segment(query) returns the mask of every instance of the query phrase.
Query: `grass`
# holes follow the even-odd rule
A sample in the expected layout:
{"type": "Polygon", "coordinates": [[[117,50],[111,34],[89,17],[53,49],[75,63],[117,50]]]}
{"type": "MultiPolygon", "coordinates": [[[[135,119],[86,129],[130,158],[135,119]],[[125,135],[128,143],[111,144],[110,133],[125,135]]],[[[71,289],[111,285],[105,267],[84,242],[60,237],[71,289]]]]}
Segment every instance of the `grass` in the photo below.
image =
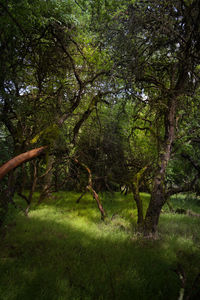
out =
{"type": "MultiPolygon", "coordinates": [[[[131,195],[123,196],[118,193],[101,195],[102,201],[108,216],[104,224],[100,219],[100,214],[92,197],[88,194],[83,197],[79,204],[75,203],[80,194],[72,192],[60,192],[55,194],[40,206],[33,205],[28,218],[18,211],[14,210],[7,220],[6,228],[2,230],[0,253],[0,300],[7,300],[45,300],[75,300],[82,299],[86,300],[117,299],[179,299],[180,280],[175,270],[180,263],[186,275],[186,290],[191,291],[195,279],[200,271],[200,218],[195,218],[184,215],[170,214],[165,207],[164,212],[161,216],[159,227],[160,239],[155,241],[145,240],[136,234],[136,208],[131,195]]],[[[192,206],[193,211],[199,212],[199,201],[178,198],[174,200],[174,205],[180,208],[184,201],[185,208],[192,206]]],[[[142,194],[144,206],[147,207],[150,195],[142,194]]],[[[199,299],[194,290],[192,299],[199,299]]],[[[35,194],[34,197],[35,203],[39,195],[35,194]]],[[[16,201],[21,204],[22,200],[17,198],[16,201]]]]}

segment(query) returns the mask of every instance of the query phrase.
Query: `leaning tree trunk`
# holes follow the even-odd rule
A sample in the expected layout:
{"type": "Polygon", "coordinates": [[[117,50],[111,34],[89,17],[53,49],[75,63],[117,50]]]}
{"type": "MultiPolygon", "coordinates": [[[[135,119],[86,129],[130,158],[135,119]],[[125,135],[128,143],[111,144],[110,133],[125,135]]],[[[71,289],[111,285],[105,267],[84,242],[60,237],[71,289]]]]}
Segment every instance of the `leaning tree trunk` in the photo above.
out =
{"type": "Polygon", "coordinates": [[[13,158],[4,164],[0,167],[0,180],[8,173],[15,168],[19,166],[23,163],[32,159],[38,156],[42,153],[43,153],[47,146],[43,146],[26,152],[19,155],[13,158]]]}
{"type": "Polygon", "coordinates": [[[74,161],[79,164],[84,168],[85,168],[88,173],[89,177],[88,178],[88,184],[86,188],[88,190],[92,193],[93,197],[96,201],[98,208],[101,214],[101,218],[104,222],[104,220],[106,216],[106,214],[104,210],[98,195],[94,189],[92,183],[92,175],[91,171],[88,166],[87,166],[83,163],[79,162],[75,157],[74,161]]]}
{"type": "Polygon", "coordinates": [[[147,211],[145,218],[144,225],[144,233],[146,236],[155,234],[157,230],[157,227],[161,210],[164,204],[166,199],[165,194],[165,179],[166,169],[170,158],[171,152],[171,147],[174,139],[175,127],[175,116],[176,110],[175,99],[172,99],[169,104],[168,109],[165,115],[165,136],[162,149],[160,150],[159,165],[156,174],[154,178],[153,185],[150,202],[147,211]]]}
{"type": "MultiPolygon", "coordinates": [[[[11,171],[15,170],[14,169],[27,161],[29,161],[43,153],[47,146],[43,146],[26,152],[16,156],[4,164],[0,167],[0,180],[11,171]]],[[[6,215],[9,201],[10,202],[12,202],[12,196],[14,195],[15,187],[14,189],[15,184],[13,184],[13,180],[12,179],[11,185],[13,186],[13,190],[11,191],[9,187],[10,183],[9,184],[11,176],[12,177],[12,173],[9,179],[7,193],[3,195],[2,194],[3,201],[2,199],[3,203],[4,204],[0,203],[0,209],[2,205],[3,205],[3,214],[6,215]]],[[[3,222],[1,216],[2,217],[0,213],[0,227],[2,223],[3,222]]],[[[0,196],[1,198],[1,194],[0,196]]]]}

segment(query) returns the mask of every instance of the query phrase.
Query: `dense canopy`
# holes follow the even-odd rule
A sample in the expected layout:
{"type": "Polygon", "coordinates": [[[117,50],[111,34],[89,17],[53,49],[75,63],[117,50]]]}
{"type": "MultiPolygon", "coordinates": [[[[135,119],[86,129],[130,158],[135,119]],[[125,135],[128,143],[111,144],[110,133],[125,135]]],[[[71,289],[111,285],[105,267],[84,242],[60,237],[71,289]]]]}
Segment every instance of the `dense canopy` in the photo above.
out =
{"type": "Polygon", "coordinates": [[[0,298],[12,300],[75,299],[91,300],[168,299],[191,300],[200,299],[200,197],[200,0],[192,0],[0,0],[0,245],[0,298]]]}
{"type": "Polygon", "coordinates": [[[34,190],[40,191],[40,204],[51,191],[66,190],[91,191],[99,204],[98,192],[104,191],[117,192],[122,186],[133,193],[138,209],[138,222],[146,235],[156,232],[161,209],[171,195],[180,192],[189,191],[199,193],[199,144],[200,140],[199,123],[200,25],[200,1],[172,0],[160,1],[102,1],[54,1],[0,0],[0,21],[2,30],[0,34],[0,62],[1,66],[0,85],[0,106],[1,164],[0,171],[2,200],[1,204],[2,218],[7,212],[8,205],[16,192],[30,204],[34,190]],[[145,217],[139,192],[144,191],[152,195],[145,217]],[[29,197],[22,194],[26,189],[30,190],[29,197]]]}

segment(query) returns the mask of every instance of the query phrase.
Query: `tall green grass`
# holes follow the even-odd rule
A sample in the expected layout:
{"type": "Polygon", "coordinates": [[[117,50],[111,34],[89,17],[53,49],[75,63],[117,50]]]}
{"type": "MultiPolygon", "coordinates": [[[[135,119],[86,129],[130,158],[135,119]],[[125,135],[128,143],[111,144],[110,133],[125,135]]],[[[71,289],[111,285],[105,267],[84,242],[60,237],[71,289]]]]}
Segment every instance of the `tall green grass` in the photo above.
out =
{"type": "MultiPolygon", "coordinates": [[[[96,300],[107,299],[179,299],[180,280],[175,271],[177,265],[181,263],[187,278],[186,287],[189,292],[198,273],[200,265],[200,240],[199,235],[200,219],[187,216],[167,213],[162,214],[159,227],[160,239],[155,241],[145,240],[136,234],[136,208],[131,195],[123,196],[118,193],[100,195],[108,217],[104,223],[100,219],[100,215],[95,202],[89,194],[85,195],[79,204],[75,204],[79,194],[72,192],[60,192],[53,195],[39,207],[33,203],[28,219],[22,212],[16,211],[8,219],[4,233],[1,237],[0,256],[0,300],[7,300],[41,300],[92,299],[96,300]]],[[[142,194],[144,205],[146,209],[149,199],[149,195],[142,194]]],[[[35,203],[38,195],[34,194],[35,203]]],[[[195,300],[196,291],[193,296],[195,300]]],[[[15,200],[21,203],[20,199],[15,200]]]]}

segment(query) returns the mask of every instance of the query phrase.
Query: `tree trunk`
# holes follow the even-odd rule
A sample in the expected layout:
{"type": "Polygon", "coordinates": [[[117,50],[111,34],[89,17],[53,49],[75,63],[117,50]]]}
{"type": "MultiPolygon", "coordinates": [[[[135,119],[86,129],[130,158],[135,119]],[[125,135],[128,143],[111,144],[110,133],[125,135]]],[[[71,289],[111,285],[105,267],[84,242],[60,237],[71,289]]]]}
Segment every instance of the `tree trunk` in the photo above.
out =
{"type": "Polygon", "coordinates": [[[139,191],[136,189],[135,189],[134,185],[131,185],[133,196],[136,203],[138,216],[137,223],[139,226],[142,225],[144,220],[143,215],[143,205],[142,200],[139,194],[139,191]]]}
{"type": "Polygon", "coordinates": [[[136,203],[137,208],[138,218],[137,223],[140,228],[142,224],[143,225],[144,220],[143,211],[143,205],[142,200],[139,193],[139,188],[142,175],[143,175],[147,168],[147,166],[145,166],[135,175],[133,179],[133,184],[132,182],[131,187],[134,199],[136,203]]]}
{"type": "Polygon", "coordinates": [[[0,192],[0,228],[3,223],[7,214],[8,210],[8,205],[9,203],[13,205],[16,209],[16,205],[14,201],[13,202],[13,198],[15,191],[15,177],[14,170],[12,170],[12,171],[9,175],[8,181],[8,185],[6,189],[1,191],[0,192]]]}
{"type": "Polygon", "coordinates": [[[44,177],[44,179],[41,193],[39,198],[38,203],[39,204],[47,197],[49,196],[51,184],[52,182],[52,172],[54,160],[54,158],[52,155],[48,157],[48,161],[47,161],[45,174],[39,178],[44,177]]]}
{"type": "Polygon", "coordinates": [[[23,163],[32,159],[38,156],[42,153],[43,153],[47,146],[43,146],[43,147],[38,148],[28,151],[17,156],[13,158],[4,164],[0,167],[0,180],[9,172],[15,168],[19,166],[23,163]]]}
{"type": "Polygon", "coordinates": [[[91,185],[88,185],[87,188],[90,192],[91,191],[92,194],[94,199],[95,199],[99,210],[101,214],[101,218],[104,222],[104,220],[106,216],[105,212],[101,203],[98,195],[94,189],[93,189],[91,185]]]}
{"type": "Polygon", "coordinates": [[[164,204],[166,199],[165,194],[165,176],[166,170],[170,157],[171,153],[171,149],[172,143],[174,139],[175,127],[175,114],[176,110],[175,103],[175,98],[169,102],[168,111],[165,115],[165,136],[163,144],[162,150],[160,151],[159,164],[153,183],[153,185],[150,202],[147,211],[145,218],[144,225],[144,233],[146,236],[155,234],[157,230],[157,227],[161,210],[164,204]]]}
{"type": "Polygon", "coordinates": [[[76,159],[74,159],[75,162],[79,164],[87,170],[89,176],[88,179],[88,186],[85,188],[87,189],[92,193],[93,197],[96,201],[98,208],[101,214],[101,219],[104,220],[106,216],[106,214],[104,210],[98,195],[96,192],[93,188],[92,183],[92,175],[91,171],[85,164],[80,162],[76,159]]]}
{"type": "Polygon", "coordinates": [[[141,199],[139,191],[141,178],[144,173],[148,167],[149,166],[146,166],[143,168],[138,172],[136,174],[133,179],[133,183],[131,183],[131,187],[134,199],[136,203],[138,216],[137,223],[140,230],[144,222],[143,206],[142,199],[141,199]]]}
{"type": "Polygon", "coordinates": [[[81,199],[82,199],[82,197],[86,194],[87,190],[87,188],[76,201],[77,204],[79,204],[81,199]]]}
{"type": "Polygon", "coordinates": [[[25,215],[28,216],[29,211],[32,200],[33,194],[35,190],[37,182],[38,177],[37,176],[37,165],[35,161],[33,164],[33,180],[32,185],[30,190],[28,199],[27,203],[28,205],[25,211],[25,215]]]}
{"type": "Polygon", "coordinates": [[[28,176],[27,172],[26,171],[25,164],[21,164],[21,175],[20,182],[18,190],[18,193],[19,195],[22,194],[25,188],[26,183],[28,176]]]}

